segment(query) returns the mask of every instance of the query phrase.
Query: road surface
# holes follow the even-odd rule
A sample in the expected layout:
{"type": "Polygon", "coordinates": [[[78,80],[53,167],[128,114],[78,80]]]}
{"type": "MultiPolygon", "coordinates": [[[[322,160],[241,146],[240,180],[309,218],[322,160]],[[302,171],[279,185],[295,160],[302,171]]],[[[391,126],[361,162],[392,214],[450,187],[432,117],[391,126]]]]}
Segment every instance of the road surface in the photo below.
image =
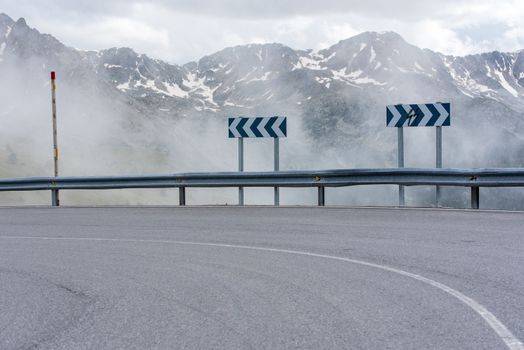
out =
{"type": "Polygon", "coordinates": [[[0,349],[403,349],[523,349],[524,329],[524,213],[447,210],[336,208],[205,207],[168,208],[0,208],[0,349]]]}

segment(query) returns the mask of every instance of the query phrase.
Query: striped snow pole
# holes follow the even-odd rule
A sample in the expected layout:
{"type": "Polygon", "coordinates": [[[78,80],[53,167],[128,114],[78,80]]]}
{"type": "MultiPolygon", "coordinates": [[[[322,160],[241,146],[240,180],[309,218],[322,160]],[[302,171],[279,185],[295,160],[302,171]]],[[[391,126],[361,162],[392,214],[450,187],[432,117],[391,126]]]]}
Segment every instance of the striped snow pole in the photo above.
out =
{"type": "MultiPolygon", "coordinates": [[[[59,154],[58,152],[57,129],[56,106],[56,74],[53,70],[51,73],[51,79],[52,101],[52,117],[53,139],[53,150],[54,172],[54,176],[58,177],[59,172],[58,171],[58,158],[59,154]]],[[[52,194],[52,206],[59,206],[59,193],[57,189],[51,190],[52,194]]]]}

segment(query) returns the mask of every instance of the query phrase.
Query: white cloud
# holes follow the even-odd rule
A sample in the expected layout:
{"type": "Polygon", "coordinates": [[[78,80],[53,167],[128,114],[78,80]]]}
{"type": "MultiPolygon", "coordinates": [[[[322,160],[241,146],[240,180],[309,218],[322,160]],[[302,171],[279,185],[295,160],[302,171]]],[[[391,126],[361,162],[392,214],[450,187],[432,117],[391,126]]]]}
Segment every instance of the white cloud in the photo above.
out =
{"type": "Polygon", "coordinates": [[[413,26],[411,31],[407,33],[405,39],[422,48],[428,48],[435,51],[457,55],[464,55],[475,52],[480,52],[485,50],[488,48],[483,47],[481,43],[473,43],[470,38],[460,39],[456,32],[451,29],[444,23],[433,20],[426,20],[417,23],[413,26]]]}
{"type": "Polygon", "coordinates": [[[504,35],[495,42],[495,46],[499,48],[500,50],[505,51],[514,50],[514,48],[519,48],[524,49],[524,25],[520,25],[522,26],[517,26],[505,32],[504,35]]]}
{"type": "Polygon", "coordinates": [[[322,27],[325,34],[326,39],[326,43],[319,43],[318,47],[319,46],[325,47],[333,44],[343,39],[351,37],[356,35],[360,33],[361,31],[354,28],[351,24],[347,23],[336,23],[324,22],[322,27]]]}
{"type": "Polygon", "coordinates": [[[14,17],[25,16],[29,25],[37,27],[41,31],[50,33],[68,45],[84,49],[100,49],[116,46],[128,46],[151,56],[178,63],[194,60],[228,46],[251,43],[278,42],[300,49],[325,47],[366,30],[382,31],[391,30],[396,31],[413,44],[449,54],[465,54],[488,50],[515,51],[524,48],[524,0],[450,0],[428,1],[400,0],[370,0],[366,1],[348,0],[268,0],[264,1],[226,0],[155,0],[147,1],[57,0],[45,3],[37,0],[3,0],[3,11],[14,17]],[[483,30],[498,23],[503,23],[507,28],[495,37],[482,37],[483,30]],[[479,35],[466,35],[472,32],[479,35]]]}
{"type": "Polygon", "coordinates": [[[89,49],[97,49],[111,47],[118,43],[118,46],[139,47],[145,51],[169,49],[169,33],[167,29],[156,29],[148,24],[137,20],[117,17],[106,17],[94,23],[89,23],[79,27],[71,23],[61,24],[56,27],[54,32],[63,32],[57,37],[69,43],[76,41],[78,37],[83,36],[83,47],[89,49]]]}

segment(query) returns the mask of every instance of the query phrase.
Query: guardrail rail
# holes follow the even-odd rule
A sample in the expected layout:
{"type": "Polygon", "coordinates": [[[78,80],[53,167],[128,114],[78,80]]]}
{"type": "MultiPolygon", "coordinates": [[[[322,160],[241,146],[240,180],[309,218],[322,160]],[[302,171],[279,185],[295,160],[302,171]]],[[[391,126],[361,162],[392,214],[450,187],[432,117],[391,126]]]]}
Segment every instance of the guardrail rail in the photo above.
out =
{"type": "Polygon", "coordinates": [[[349,169],[261,172],[224,172],[190,173],[155,175],[123,176],[54,177],[41,177],[6,179],[0,179],[0,191],[23,191],[50,190],[52,194],[52,206],[58,206],[58,190],[88,190],[142,188],[179,188],[179,205],[186,205],[185,194],[186,188],[227,187],[318,187],[318,206],[325,206],[325,188],[362,185],[394,185],[415,186],[426,185],[471,187],[471,208],[478,209],[480,198],[479,187],[524,187],[524,168],[467,169],[381,168],[379,169],[349,169]]]}

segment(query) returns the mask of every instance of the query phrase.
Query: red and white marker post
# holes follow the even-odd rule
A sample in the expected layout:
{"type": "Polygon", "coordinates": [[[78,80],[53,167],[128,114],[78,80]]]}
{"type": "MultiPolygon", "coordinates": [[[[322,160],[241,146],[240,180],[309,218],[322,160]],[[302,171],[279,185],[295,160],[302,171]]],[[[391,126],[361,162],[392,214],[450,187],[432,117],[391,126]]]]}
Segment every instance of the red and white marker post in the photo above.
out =
{"type": "MultiPolygon", "coordinates": [[[[58,153],[57,130],[56,107],[56,84],[55,82],[56,78],[56,74],[53,70],[51,73],[52,103],[52,115],[53,137],[53,144],[54,156],[53,154],[54,162],[54,177],[58,177],[58,153]]],[[[52,189],[52,206],[59,206],[59,193],[58,189],[52,189]]]]}

